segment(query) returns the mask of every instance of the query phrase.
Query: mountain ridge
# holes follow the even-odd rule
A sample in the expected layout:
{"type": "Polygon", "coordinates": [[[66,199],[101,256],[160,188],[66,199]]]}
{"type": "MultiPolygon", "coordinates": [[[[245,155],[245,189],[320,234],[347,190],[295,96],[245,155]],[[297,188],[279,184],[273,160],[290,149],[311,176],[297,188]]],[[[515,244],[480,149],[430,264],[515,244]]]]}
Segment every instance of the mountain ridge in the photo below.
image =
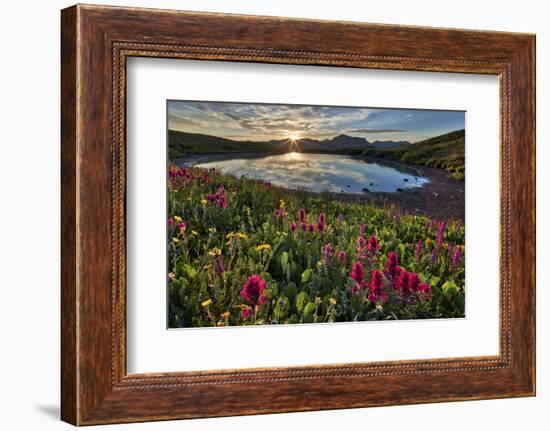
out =
{"type": "MultiPolygon", "coordinates": [[[[245,140],[241,141],[211,135],[172,130],[168,130],[169,154],[170,158],[185,157],[192,154],[204,154],[220,152],[287,152],[292,147],[289,139],[274,139],[262,141],[245,140]]],[[[347,135],[342,133],[331,138],[320,140],[312,138],[304,138],[297,141],[297,147],[299,151],[345,152],[363,150],[369,148],[392,148],[400,145],[411,144],[407,141],[379,141],[369,142],[366,138],[347,135]]]]}

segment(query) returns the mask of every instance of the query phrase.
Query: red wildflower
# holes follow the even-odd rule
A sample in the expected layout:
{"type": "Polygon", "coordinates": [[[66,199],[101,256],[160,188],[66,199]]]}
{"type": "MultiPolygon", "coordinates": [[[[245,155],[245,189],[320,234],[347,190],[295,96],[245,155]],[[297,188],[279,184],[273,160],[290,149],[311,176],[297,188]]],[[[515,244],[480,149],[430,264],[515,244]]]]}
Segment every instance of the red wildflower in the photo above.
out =
{"type": "Polygon", "coordinates": [[[409,294],[408,289],[409,274],[406,270],[402,269],[400,273],[400,275],[396,285],[397,290],[401,291],[406,297],[409,294]]]}
{"type": "Polygon", "coordinates": [[[369,286],[369,296],[368,298],[371,303],[382,302],[386,301],[388,297],[387,293],[384,290],[384,281],[382,273],[378,270],[374,270],[371,276],[371,280],[369,286]]]}
{"type": "Polygon", "coordinates": [[[364,268],[362,263],[358,261],[356,261],[353,265],[350,273],[350,277],[355,281],[358,283],[362,282],[365,276],[364,268]]]}
{"type": "Polygon", "coordinates": [[[367,244],[367,248],[373,257],[380,248],[380,246],[378,240],[375,235],[372,235],[369,239],[367,244]]]}
{"type": "Polygon", "coordinates": [[[266,286],[266,282],[258,275],[255,274],[250,276],[243,286],[240,294],[245,300],[249,301],[252,305],[256,305],[264,303],[267,298],[262,295],[262,293],[266,286]]]}
{"type": "Polygon", "coordinates": [[[391,282],[392,288],[396,289],[399,278],[401,272],[401,268],[400,268],[397,254],[394,252],[390,252],[388,255],[388,259],[386,263],[385,273],[388,278],[391,282]]]}
{"type": "Polygon", "coordinates": [[[431,287],[426,283],[420,283],[417,289],[417,292],[420,298],[420,299],[427,300],[431,298],[431,287]]]}
{"type": "Polygon", "coordinates": [[[404,293],[406,297],[412,293],[418,292],[417,291],[421,282],[417,273],[410,273],[408,279],[408,283],[406,291],[404,289],[404,293]]]}

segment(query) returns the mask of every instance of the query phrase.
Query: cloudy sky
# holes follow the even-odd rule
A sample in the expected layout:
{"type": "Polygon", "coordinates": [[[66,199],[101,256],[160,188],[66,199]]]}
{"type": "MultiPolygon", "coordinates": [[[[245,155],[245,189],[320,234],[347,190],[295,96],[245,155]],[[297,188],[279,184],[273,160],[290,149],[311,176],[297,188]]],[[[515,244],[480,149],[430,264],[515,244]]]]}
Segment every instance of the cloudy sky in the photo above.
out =
{"type": "Polygon", "coordinates": [[[184,101],[168,101],[168,128],[175,130],[213,135],[236,140],[263,140],[287,138],[304,138],[327,139],[343,133],[352,136],[364,137],[370,141],[381,140],[405,140],[413,142],[456,130],[465,128],[465,116],[463,111],[449,111],[340,107],[234,103],[184,101]]]}

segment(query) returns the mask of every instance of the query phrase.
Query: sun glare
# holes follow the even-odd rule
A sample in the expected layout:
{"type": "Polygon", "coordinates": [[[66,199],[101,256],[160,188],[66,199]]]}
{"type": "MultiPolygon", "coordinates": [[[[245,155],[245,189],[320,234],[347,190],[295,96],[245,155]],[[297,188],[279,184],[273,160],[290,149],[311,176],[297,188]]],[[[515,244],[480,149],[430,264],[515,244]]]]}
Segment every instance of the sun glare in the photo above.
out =
{"type": "Polygon", "coordinates": [[[300,135],[296,133],[291,133],[290,135],[289,133],[288,139],[293,142],[294,142],[300,139],[300,135]]]}

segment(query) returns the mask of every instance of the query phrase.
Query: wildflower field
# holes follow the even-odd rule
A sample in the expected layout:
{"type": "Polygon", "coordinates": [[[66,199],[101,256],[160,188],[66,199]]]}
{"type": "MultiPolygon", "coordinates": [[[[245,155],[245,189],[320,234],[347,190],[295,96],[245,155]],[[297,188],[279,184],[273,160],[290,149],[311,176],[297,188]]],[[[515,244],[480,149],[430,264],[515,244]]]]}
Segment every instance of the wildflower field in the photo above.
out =
{"type": "Polygon", "coordinates": [[[272,324],[343,322],[378,320],[464,317],[465,300],[464,281],[464,224],[459,221],[432,219],[426,216],[407,214],[395,207],[380,208],[362,203],[340,202],[328,194],[313,194],[303,191],[289,191],[261,181],[224,175],[218,171],[195,168],[181,168],[171,163],[169,167],[168,271],[169,323],[170,328],[272,324]]]}

